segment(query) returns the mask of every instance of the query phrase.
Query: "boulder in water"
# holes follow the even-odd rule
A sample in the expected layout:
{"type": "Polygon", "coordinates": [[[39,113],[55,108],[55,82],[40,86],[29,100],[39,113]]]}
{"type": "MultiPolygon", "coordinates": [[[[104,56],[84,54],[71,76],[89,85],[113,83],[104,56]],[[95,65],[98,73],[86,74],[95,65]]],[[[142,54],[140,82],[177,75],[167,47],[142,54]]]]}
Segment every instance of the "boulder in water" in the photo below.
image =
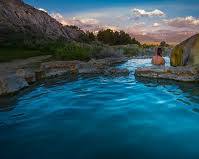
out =
{"type": "Polygon", "coordinates": [[[174,48],[171,54],[171,65],[174,66],[182,66],[191,65],[195,65],[199,64],[199,34],[197,34],[184,41],[178,45],[174,48]]]}
{"type": "Polygon", "coordinates": [[[16,75],[8,75],[10,76],[0,77],[0,95],[6,95],[12,93],[14,93],[20,90],[21,89],[26,87],[29,86],[29,85],[25,79],[16,75]]]}
{"type": "Polygon", "coordinates": [[[150,66],[152,67],[147,67],[139,68],[135,70],[135,75],[138,77],[143,77],[159,79],[167,79],[179,81],[188,82],[199,82],[199,67],[195,66],[196,67],[184,66],[173,67],[157,66],[150,66]]]}

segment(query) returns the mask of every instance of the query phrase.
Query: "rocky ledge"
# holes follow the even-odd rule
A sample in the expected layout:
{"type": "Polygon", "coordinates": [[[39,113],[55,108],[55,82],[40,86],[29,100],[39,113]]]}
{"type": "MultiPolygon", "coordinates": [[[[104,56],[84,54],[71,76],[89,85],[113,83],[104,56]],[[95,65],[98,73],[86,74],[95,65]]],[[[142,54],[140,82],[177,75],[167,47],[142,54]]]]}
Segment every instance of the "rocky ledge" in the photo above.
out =
{"type": "Polygon", "coordinates": [[[199,82],[199,67],[197,66],[181,66],[175,67],[157,66],[153,66],[149,67],[137,68],[135,71],[135,75],[138,77],[157,78],[158,79],[167,79],[179,81],[188,82],[199,82]]]}
{"type": "Polygon", "coordinates": [[[127,61],[127,59],[125,58],[105,58],[107,59],[103,59],[95,60],[93,59],[88,62],[76,61],[56,61],[44,62],[40,63],[37,67],[33,67],[28,65],[24,66],[16,67],[15,71],[12,67],[12,71],[9,72],[11,73],[5,74],[0,76],[0,96],[14,93],[24,88],[29,86],[34,83],[43,79],[55,77],[60,76],[76,76],[82,74],[90,75],[97,74],[108,76],[124,76],[129,74],[129,71],[126,69],[121,69],[111,66],[127,61]]]}

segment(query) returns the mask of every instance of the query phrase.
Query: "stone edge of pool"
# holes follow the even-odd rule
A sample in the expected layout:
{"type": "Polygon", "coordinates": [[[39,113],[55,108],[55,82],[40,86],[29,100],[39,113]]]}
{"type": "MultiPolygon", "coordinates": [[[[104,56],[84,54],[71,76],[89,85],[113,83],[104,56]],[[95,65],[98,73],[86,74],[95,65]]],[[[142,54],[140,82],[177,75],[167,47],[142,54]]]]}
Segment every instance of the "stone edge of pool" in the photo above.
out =
{"type": "Polygon", "coordinates": [[[124,57],[125,58],[108,58],[96,60],[93,59],[87,62],[79,61],[56,61],[40,62],[37,67],[31,67],[33,66],[29,64],[27,65],[18,65],[10,70],[4,70],[10,73],[2,73],[0,77],[0,96],[4,96],[11,95],[15,94],[21,90],[30,86],[37,82],[42,80],[45,79],[53,78],[61,76],[67,76],[72,77],[70,76],[85,75],[93,75],[116,76],[125,76],[130,74],[129,70],[125,68],[120,68],[112,67],[118,64],[123,63],[127,61],[129,59],[124,57]]]}
{"type": "Polygon", "coordinates": [[[140,77],[148,78],[161,79],[172,80],[184,82],[199,82],[199,66],[180,66],[176,67],[168,66],[150,66],[148,67],[141,67],[136,69],[135,72],[135,76],[140,77]]]}
{"type": "MultiPolygon", "coordinates": [[[[126,62],[129,58],[106,58],[104,59],[95,60],[93,59],[87,62],[77,61],[53,61],[51,60],[46,62],[42,61],[39,63],[37,67],[32,67],[32,65],[23,65],[15,67],[10,73],[5,74],[1,74],[0,79],[0,96],[5,96],[14,94],[25,88],[31,86],[35,83],[44,79],[53,78],[61,76],[68,76],[68,77],[80,75],[91,75],[95,74],[109,76],[124,76],[129,75],[129,70],[125,68],[120,68],[112,67],[118,64],[126,62]]],[[[166,66],[150,66],[148,67],[143,67],[135,69],[135,76],[140,77],[161,79],[172,80],[184,82],[199,82],[199,66],[180,66],[176,67],[166,66]]]]}

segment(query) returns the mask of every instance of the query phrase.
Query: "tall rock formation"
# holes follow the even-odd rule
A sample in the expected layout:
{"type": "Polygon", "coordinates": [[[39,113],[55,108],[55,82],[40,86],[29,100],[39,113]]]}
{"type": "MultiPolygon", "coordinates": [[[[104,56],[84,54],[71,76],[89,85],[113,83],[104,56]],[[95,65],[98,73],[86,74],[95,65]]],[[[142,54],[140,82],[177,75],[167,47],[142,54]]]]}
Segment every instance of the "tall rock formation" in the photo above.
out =
{"type": "Polygon", "coordinates": [[[26,4],[21,0],[0,0],[0,43],[2,43],[27,39],[45,39],[54,40],[58,39],[71,40],[77,40],[83,33],[82,31],[77,29],[65,26],[64,26],[57,21],[46,13],[46,12],[41,11],[27,4],[26,4]]]}
{"type": "Polygon", "coordinates": [[[179,44],[174,48],[171,54],[171,65],[174,66],[179,66],[194,65],[198,65],[199,63],[199,34],[197,34],[193,36],[179,44]]]}

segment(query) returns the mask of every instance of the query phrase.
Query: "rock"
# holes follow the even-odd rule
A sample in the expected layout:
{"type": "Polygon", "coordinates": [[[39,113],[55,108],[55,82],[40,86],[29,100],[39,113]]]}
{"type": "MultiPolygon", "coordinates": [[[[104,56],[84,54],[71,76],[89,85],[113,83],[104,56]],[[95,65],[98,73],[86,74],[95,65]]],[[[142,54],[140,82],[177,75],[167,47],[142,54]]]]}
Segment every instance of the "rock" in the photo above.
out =
{"type": "Polygon", "coordinates": [[[127,61],[129,59],[125,57],[113,58],[109,58],[111,57],[102,59],[94,60],[96,59],[92,59],[88,62],[98,67],[105,66],[112,66],[113,65],[122,63],[127,61]]]}
{"type": "Polygon", "coordinates": [[[82,63],[80,64],[79,65],[79,69],[78,69],[80,74],[99,74],[109,76],[124,76],[129,75],[129,71],[128,69],[112,68],[102,65],[98,66],[88,63],[82,63]]]}
{"type": "Polygon", "coordinates": [[[123,63],[129,60],[127,59],[129,58],[124,57],[120,57],[116,58],[114,57],[112,58],[111,57],[103,59],[97,60],[96,59],[97,63],[101,63],[106,65],[109,66],[115,65],[118,64],[123,63]]]}
{"type": "Polygon", "coordinates": [[[97,59],[92,59],[88,62],[82,62],[78,64],[78,70],[80,74],[109,74],[110,72],[109,73],[107,72],[108,70],[111,71],[109,68],[114,65],[117,64],[127,61],[127,58],[104,58],[106,59],[101,59],[95,60],[97,59]]]}
{"type": "Polygon", "coordinates": [[[36,81],[39,81],[45,78],[45,72],[42,70],[36,70],[35,73],[35,77],[36,81]]]}
{"type": "MultiPolygon", "coordinates": [[[[88,62],[72,61],[54,61],[41,63],[39,66],[35,67],[32,65],[24,67],[14,67],[14,71],[10,71],[10,72],[1,76],[0,77],[0,95],[4,95],[18,91],[25,87],[26,87],[35,82],[43,79],[57,76],[61,76],[67,74],[71,74],[75,75],[80,74],[98,74],[110,76],[119,76],[128,75],[129,71],[126,69],[115,68],[111,68],[111,66],[117,63],[125,62],[124,61],[124,59],[118,58],[106,58],[108,59],[92,60],[88,62]]],[[[74,77],[76,76],[71,76],[74,77]]]]}
{"type": "Polygon", "coordinates": [[[57,69],[61,68],[70,69],[77,69],[77,65],[81,62],[77,61],[52,61],[50,62],[46,62],[41,64],[40,68],[44,70],[47,69],[57,69]]]}
{"type": "Polygon", "coordinates": [[[36,80],[34,71],[30,69],[19,69],[16,71],[16,75],[20,77],[25,79],[29,84],[34,83],[36,80]]]}
{"type": "Polygon", "coordinates": [[[153,67],[149,67],[139,68],[135,70],[135,75],[139,77],[155,78],[166,79],[170,79],[178,81],[191,82],[198,82],[199,80],[199,67],[195,66],[196,67],[188,67],[190,66],[182,67],[174,67],[156,66],[151,66],[153,67]]]}
{"type": "Polygon", "coordinates": [[[58,61],[46,62],[41,64],[40,69],[44,71],[46,77],[50,77],[63,75],[67,73],[74,74],[78,74],[76,73],[83,74],[98,74],[102,73],[103,75],[104,70],[108,69],[111,66],[115,64],[121,63],[127,60],[126,58],[104,58],[106,59],[101,59],[95,60],[93,59],[88,62],[72,61],[58,61]]]}
{"type": "Polygon", "coordinates": [[[12,93],[14,93],[28,86],[29,86],[29,85],[25,79],[16,75],[9,75],[11,76],[1,77],[0,78],[0,95],[6,95],[12,93]]]}
{"type": "Polygon", "coordinates": [[[64,74],[70,73],[70,71],[65,69],[52,69],[45,71],[45,77],[48,78],[59,76],[66,75],[64,74]]]}
{"type": "Polygon", "coordinates": [[[195,65],[199,64],[199,34],[197,34],[184,41],[178,45],[174,48],[171,54],[171,65],[174,66],[178,66],[195,65]]]}
{"type": "Polygon", "coordinates": [[[62,38],[60,39],[69,40],[78,40],[83,33],[84,32],[76,28],[67,26],[64,26],[49,15],[48,14],[47,12],[41,11],[27,4],[26,4],[21,0],[1,0],[0,3],[0,42],[5,42],[14,40],[14,42],[19,41],[26,40],[39,39],[37,40],[45,39],[56,40],[62,38]]]}
{"type": "Polygon", "coordinates": [[[99,68],[98,68],[93,64],[89,62],[88,63],[84,62],[80,62],[82,63],[79,63],[78,68],[78,73],[81,74],[97,74],[102,73],[102,70],[99,68]]]}
{"type": "Polygon", "coordinates": [[[46,62],[41,64],[40,69],[44,71],[45,72],[45,76],[48,77],[60,76],[68,73],[73,74],[77,74],[78,72],[78,67],[79,61],[53,61],[51,62],[46,62]]]}
{"type": "Polygon", "coordinates": [[[104,75],[111,76],[126,76],[130,74],[128,73],[130,73],[128,69],[113,68],[111,68],[107,70],[104,70],[104,75]]]}

